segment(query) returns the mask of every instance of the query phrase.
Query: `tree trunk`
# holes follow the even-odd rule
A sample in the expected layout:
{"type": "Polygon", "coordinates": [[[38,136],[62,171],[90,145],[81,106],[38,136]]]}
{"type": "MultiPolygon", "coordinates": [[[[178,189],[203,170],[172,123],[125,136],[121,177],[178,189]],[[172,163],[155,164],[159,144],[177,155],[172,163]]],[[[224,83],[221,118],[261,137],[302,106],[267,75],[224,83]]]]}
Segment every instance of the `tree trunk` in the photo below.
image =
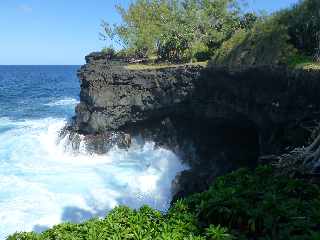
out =
{"type": "Polygon", "coordinates": [[[320,30],[317,34],[317,45],[318,45],[316,49],[315,50],[314,60],[317,62],[320,62],[320,30]]]}
{"type": "Polygon", "coordinates": [[[308,146],[302,154],[304,160],[304,164],[314,170],[320,167],[320,134],[318,134],[318,135],[315,139],[312,144],[308,146]]]}
{"type": "Polygon", "coordinates": [[[320,133],[319,133],[312,143],[308,146],[306,147],[296,148],[290,152],[290,153],[279,156],[278,161],[278,166],[290,171],[290,169],[302,170],[307,173],[310,174],[316,174],[316,173],[320,174],[320,133]]]}

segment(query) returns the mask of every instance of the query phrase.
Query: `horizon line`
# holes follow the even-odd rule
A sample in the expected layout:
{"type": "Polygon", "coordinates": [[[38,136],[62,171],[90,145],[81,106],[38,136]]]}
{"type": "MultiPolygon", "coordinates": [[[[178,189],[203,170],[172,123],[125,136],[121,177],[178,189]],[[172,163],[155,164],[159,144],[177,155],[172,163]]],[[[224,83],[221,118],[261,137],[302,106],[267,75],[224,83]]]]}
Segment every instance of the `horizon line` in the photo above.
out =
{"type": "Polygon", "coordinates": [[[0,66],[80,66],[85,64],[0,64],[0,66]]]}

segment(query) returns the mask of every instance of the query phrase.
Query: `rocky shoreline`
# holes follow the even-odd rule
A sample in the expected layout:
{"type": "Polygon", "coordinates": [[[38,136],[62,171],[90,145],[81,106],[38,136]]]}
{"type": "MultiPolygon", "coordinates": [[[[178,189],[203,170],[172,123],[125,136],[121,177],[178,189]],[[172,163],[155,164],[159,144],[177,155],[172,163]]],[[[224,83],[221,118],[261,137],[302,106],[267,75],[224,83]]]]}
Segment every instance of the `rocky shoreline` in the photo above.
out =
{"type": "Polygon", "coordinates": [[[126,63],[121,59],[112,59],[108,54],[94,53],[86,57],[87,63],[79,71],[78,75],[81,83],[80,102],[76,108],[76,114],[73,120],[61,134],[67,136],[74,148],[79,147],[79,142],[84,140],[89,151],[105,153],[115,144],[124,148],[130,146],[132,136],[141,135],[143,139],[155,141],[157,145],[169,148],[181,156],[181,157],[192,169],[181,173],[173,183],[175,198],[186,196],[191,193],[205,190],[215,177],[241,167],[255,167],[260,156],[281,153],[305,144],[310,136],[309,128],[315,126],[315,120],[320,116],[320,103],[317,98],[320,90],[320,73],[297,70],[289,70],[285,67],[258,66],[244,69],[231,70],[221,67],[184,66],[141,70],[129,70],[125,67],[126,63]]]}

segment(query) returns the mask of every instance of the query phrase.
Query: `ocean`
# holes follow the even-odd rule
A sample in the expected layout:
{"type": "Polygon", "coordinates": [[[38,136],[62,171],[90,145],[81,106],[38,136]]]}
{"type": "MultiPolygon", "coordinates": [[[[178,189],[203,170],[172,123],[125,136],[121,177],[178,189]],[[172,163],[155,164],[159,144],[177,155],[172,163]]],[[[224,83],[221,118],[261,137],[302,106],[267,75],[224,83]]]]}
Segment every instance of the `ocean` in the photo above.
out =
{"type": "Polygon", "coordinates": [[[147,204],[161,211],[166,211],[172,198],[171,187],[171,182],[178,173],[186,168],[175,154],[168,150],[160,148],[156,148],[154,142],[143,142],[139,138],[135,138],[129,150],[122,150],[115,147],[106,155],[98,155],[84,152],[76,153],[66,148],[58,136],[60,130],[74,114],[74,109],[79,100],[79,82],[76,75],[79,66],[0,66],[0,240],[5,239],[9,234],[22,231],[32,231],[41,232],[54,225],[63,222],[71,222],[78,223],[93,217],[103,217],[114,207],[120,205],[127,205],[134,208],[147,204]]]}

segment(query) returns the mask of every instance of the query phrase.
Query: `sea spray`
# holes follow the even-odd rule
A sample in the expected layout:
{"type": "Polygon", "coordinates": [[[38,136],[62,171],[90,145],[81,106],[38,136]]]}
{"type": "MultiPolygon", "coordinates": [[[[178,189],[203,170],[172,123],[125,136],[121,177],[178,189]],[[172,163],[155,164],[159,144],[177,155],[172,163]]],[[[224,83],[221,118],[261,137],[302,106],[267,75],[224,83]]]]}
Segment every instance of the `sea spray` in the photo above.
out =
{"type": "Polygon", "coordinates": [[[63,140],[57,145],[59,132],[66,123],[64,119],[47,118],[46,119],[18,122],[8,120],[7,126],[16,126],[12,129],[0,134],[0,150],[1,154],[0,173],[0,206],[1,210],[0,215],[0,238],[4,238],[8,234],[18,231],[41,230],[63,221],[80,222],[92,217],[104,217],[108,211],[118,205],[127,205],[134,208],[147,204],[162,211],[167,211],[171,198],[171,183],[177,173],[185,169],[175,154],[165,149],[155,147],[153,142],[144,143],[134,139],[130,148],[125,150],[114,147],[107,154],[101,155],[86,152],[84,146],[80,152],[66,151],[63,140]]]}

